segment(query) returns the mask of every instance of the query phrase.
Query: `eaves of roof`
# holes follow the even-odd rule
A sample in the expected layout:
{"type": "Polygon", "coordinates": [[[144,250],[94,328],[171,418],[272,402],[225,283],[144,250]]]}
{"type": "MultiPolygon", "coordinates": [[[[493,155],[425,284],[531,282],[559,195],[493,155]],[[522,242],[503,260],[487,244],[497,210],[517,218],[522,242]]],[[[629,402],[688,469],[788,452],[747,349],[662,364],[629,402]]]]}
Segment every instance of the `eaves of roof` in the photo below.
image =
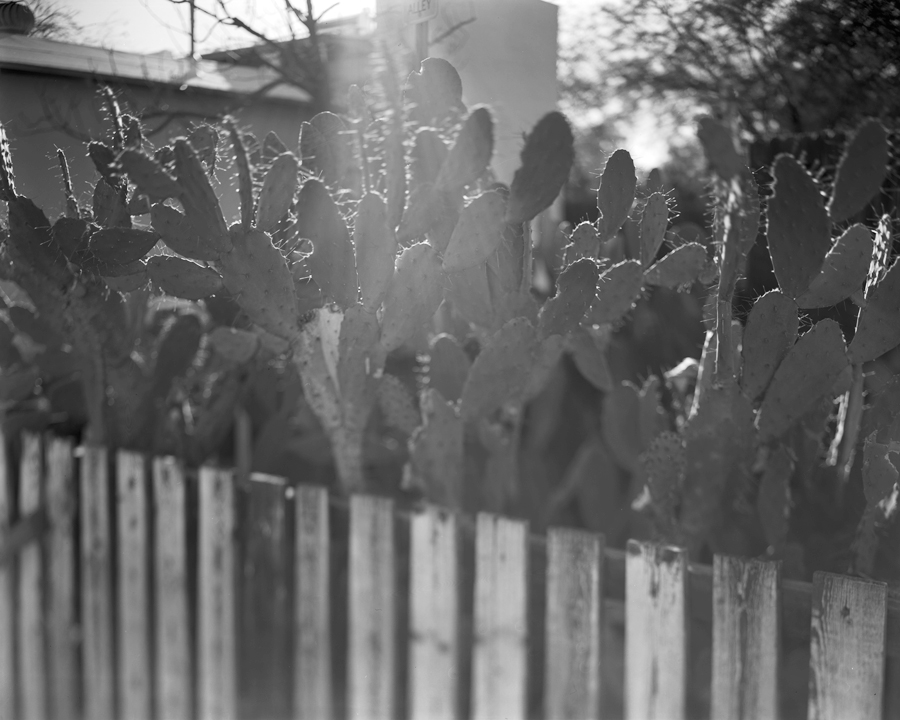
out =
{"type": "Polygon", "coordinates": [[[17,35],[0,33],[0,71],[5,69],[61,76],[89,76],[106,80],[169,85],[181,88],[241,95],[250,95],[259,92],[267,99],[303,104],[311,102],[311,95],[299,88],[284,84],[273,84],[278,78],[277,73],[266,67],[250,67],[226,64],[205,60],[180,59],[166,54],[146,55],[17,35]]]}

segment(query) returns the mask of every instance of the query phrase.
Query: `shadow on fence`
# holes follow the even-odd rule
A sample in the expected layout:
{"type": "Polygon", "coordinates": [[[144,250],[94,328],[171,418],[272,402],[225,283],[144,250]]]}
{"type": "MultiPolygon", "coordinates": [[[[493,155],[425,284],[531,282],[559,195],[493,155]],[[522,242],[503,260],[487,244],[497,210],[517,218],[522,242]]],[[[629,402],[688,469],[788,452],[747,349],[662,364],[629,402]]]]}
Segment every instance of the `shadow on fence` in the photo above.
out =
{"type": "Polygon", "coordinates": [[[781,580],[779,564],[717,556],[712,567],[691,565],[681,549],[631,541],[625,551],[605,547],[603,536],[555,527],[543,538],[529,534],[526,523],[493,515],[457,516],[433,507],[401,513],[390,499],[366,496],[335,498],[316,486],[289,486],[277,478],[258,475],[239,483],[231,471],[208,468],[188,474],[170,457],[153,460],[26,434],[14,470],[3,456],[0,466],[0,718],[177,719],[186,718],[553,718],[870,718],[898,716],[896,668],[900,650],[900,600],[882,583],[818,572],[812,584],[781,580]]]}

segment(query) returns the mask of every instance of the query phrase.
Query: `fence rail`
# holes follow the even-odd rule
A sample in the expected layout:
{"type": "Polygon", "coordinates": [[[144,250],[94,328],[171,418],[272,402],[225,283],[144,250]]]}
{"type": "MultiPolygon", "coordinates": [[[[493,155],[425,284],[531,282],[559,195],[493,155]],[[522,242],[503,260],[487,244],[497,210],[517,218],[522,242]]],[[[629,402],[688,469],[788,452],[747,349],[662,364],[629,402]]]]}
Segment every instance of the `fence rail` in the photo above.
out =
{"type": "Polygon", "coordinates": [[[526,523],[483,513],[473,520],[432,507],[401,513],[390,499],[364,496],[335,500],[322,487],[289,486],[277,478],[255,475],[249,483],[238,482],[231,471],[206,468],[191,476],[171,458],[153,459],[91,447],[76,450],[64,440],[25,435],[15,468],[0,457],[0,720],[40,718],[130,719],[231,718],[592,718],[621,715],[630,718],[772,718],[785,708],[784,646],[805,643],[809,651],[806,716],[819,719],[874,718],[893,713],[898,682],[885,682],[900,654],[900,604],[883,583],[817,572],[812,584],[781,580],[779,564],[717,556],[712,567],[692,565],[682,549],[631,541],[625,551],[606,548],[600,535],[555,527],[542,539],[529,534],[526,523]],[[699,706],[690,698],[697,681],[698,625],[711,632],[711,671],[699,706]]]}

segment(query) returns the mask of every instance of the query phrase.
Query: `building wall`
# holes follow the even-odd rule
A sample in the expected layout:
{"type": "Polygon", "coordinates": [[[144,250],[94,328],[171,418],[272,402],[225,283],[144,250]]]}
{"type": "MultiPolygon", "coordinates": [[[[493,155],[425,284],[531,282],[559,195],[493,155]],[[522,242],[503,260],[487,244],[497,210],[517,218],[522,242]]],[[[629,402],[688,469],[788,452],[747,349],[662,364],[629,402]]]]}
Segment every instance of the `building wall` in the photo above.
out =
{"type": "MultiPolygon", "coordinates": [[[[99,83],[95,79],[82,76],[60,77],[13,70],[1,70],[0,75],[0,118],[10,139],[18,191],[34,200],[52,220],[62,214],[65,203],[55,148],[62,148],[66,154],[78,200],[90,203],[91,189],[98,176],[87,154],[86,141],[93,139],[106,139],[110,128],[98,96],[99,83]]],[[[296,147],[301,122],[309,117],[299,105],[283,101],[256,101],[249,104],[226,95],[198,90],[181,90],[174,86],[111,83],[125,111],[144,116],[150,131],[149,139],[157,147],[180,135],[192,124],[227,111],[234,114],[240,127],[254,133],[260,140],[273,129],[289,147],[296,147]]],[[[236,218],[239,212],[236,187],[231,173],[220,171],[215,182],[217,191],[221,191],[226,218],[236,218]]],[[[232,157],[229,150],[222,153],[223,159],[232,157]]]]}

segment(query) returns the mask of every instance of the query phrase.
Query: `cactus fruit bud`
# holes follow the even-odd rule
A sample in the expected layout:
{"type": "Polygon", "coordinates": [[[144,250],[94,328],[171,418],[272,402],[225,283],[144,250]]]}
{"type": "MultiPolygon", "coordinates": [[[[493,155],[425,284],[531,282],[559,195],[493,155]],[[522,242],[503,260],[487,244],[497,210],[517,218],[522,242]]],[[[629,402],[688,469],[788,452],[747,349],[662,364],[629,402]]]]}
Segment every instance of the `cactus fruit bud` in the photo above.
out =
{"type": "Polygon", "coordinates": [[[511,223],[528,222],[552,204],[556,199],[568,178],[574,159],[574,140],[569,123],[561,113],[554,111],[543,116],[528,135],[521,153],[521,166],[515,173],[510,189],[510,195],[507,207],[507,221],[511,223]]]}
{"type": "Polygon", "coordinates": [[[158,203],[151,207],[151,226],[158,233],[165,244],[175,252],[187,258],[204,261],[216,260],[220,254],[213,245],[207,242],[196,232],[183,214],[175,208],[158,203]]]}
{"type": "Polygon", "coordinates": [[[160,255],[149,258],[147,268],[151,280],[160,287],[163,292],[172,296],[190,300],[198,300],[219,292],[223,287],[222,279],[214,269],[175,256],[160,255]]]}
{"type": "Polygon", "coordinates": [[[506,201],[500,193],[491,191],[479,195],[464,208],[453,231],[443,257],[443,266],[445,271],[453,271],[469,268],[484,263],[495,251],[502,241],[506,201]]]}
{"type": "Polygon", "coordinates": [[[230,362],[237,364],[243,364],[249,361],[255,354],[259,346],[259,338],[255,333],[244,330],[226,327],[217,327],[209,333],[209,343],[219,355],[230,362]]]}
{"type": "Polygon", "coordinates": [[[860,310],[855,334],[848,349],[851,360],[854,364],[871,361],[900,344],[900,267],[900,261],[895,261],[884,277],[872,289],[866,298],[866,305],[860,310]]]}
{"type": "Polygon", "coordinates": [[[467,117],[453,145],[448,152],[435,181],[436,188],[457,194],[480,177],[489,165],[493,152],[493,120],[487,108],[478,107],[467,117]]]}
{"type": "Polygon", "coordinates": [[[597,285],[597,294],[591,305],[586,318],[590,324],[599,325],[616,323],[629,311],[641,294],[643,285],[643,271],[640,263],[633,260],[626,260],[611,267],[600,275],[597,285]]]}
{"type": "Polygon", "coordinates": [[[350,142],[348,138],[348,128],[342,119],[333,113],[325,111],[316,115],[308,122],[303,122],[301,126],[300,141],[301,164],[308,171],[319,176],[326,185],[334,185],[345,175],[351,155],[350,142]]]}
{"type": "Polygon", "coordinates": [[[313,245],[313,253],[306,261],[315,281],[326,297],[346,309],[356,303],[358,292],[356,262],[349,232],[337,206],[323,183],[315,179],[310,179],[302,187],[297,200],[297,231],[299,236],[311,240],[313,245]]]}
{"type": "Polygon", "coordinates": [[[642,216],[639,233],[641,250],[640,255],[641,262],[645,268],[649,267],[654,260],[663,242],[668,222],[668,207],[665,196],[660,193],[653,193],[647,200],[642,216]]]}
{"type": "Polygon", "coordinates": [[[354,239],[361,299],[367,310],[374,311],[380,307],[393,278],[397,245],[395,233],[388,225],[386,208],[381,196],[375,193],[367,193],[358,203],[354,231],[354,239]]]}
{"type": "Polygon", "coordinates": [[[600,213],[598,228],[601,242],[605,242],[615,237],[628,216],[634,199],[637,180],[633,160],[627,151],[619,149],[610,156],[601,178],[597,202],[600,213]]]}
{"type": "Polygon", "coordinates": [[[788,297],[797,298],[807,290],[819,271],[830,248],[830,222],[817,186],[802,165],[790,155],[782,154],[776,158],[773,169],[775,195],[768,201],[768,244],[773,267],[780,288],[788,297]]]}
{"type": "Polygon", "coordinates": [[[812,329],[800,337],[779,365],[766,392],[757,416],[757,426],[762,440],[769,441],[782,435],[809,410],[830,393],[833,386],[849,363],[840,327],[833,320],[825,319],[816,324],[812,329]]]}
{"type": "Polygon", "coordinates": [[[380,379],[376,392],[377,403],[386,424],[390,427],[406,435],[411,435],[421,422],[420,415],[412,396],[399,378],[385,372],[380,379]]]}
{"type": "Polygon", "coordinates": [[[741,382],[742,390],[749,399],[754,400],[762,394],[768,386],[777,368],[796,340],[798,331],[798,311],[795,302],[779,291],[771,291],[758,298],[748,316],[744,331],[742,346],[743,363],[741,382]]]}
{"type": "Polygon", "coordinates": [[[423,243],[407,247],[399,257],[392,283],[384,301],[381,344],[386,353],[398,348],[411,337],[414,332],[434,315],[443,298],[444,275],[438,255],[430,245],[423,243]]]}
{"type": "Polygon", "coordinates": [[[687,286],[695,281],[706,267],[707,263],[707,256],[706,249],[698,243],[687,243],[676,248],[650,267],[645,273],[644,277],[647,284],[661,286],[672,289],[687,286]]]}
{"type": "Polygon", "coordinates": [[[256,218],[256,224],[259,229],[269,233],[273,232],[279,222],[289,210],[293,201],[298,185],[298,162],[292,153],[283,153],[275,159],[266,175],[259,197],[256,218]]]}
{"type": "Polygon", "coordinates": [[[889,153],[888,139],[885,129],[877,119],[866,119],[857,129],[853,137],[848,143],[837,166],[832,195],[827,205],[832,223],[842,222],[862,210],[881,187],[887,174],[889,153]]]}
{"type": "Polygon", "coordinates": [[[514,318],[508,322],[490,338],[472,364],[461,398],[461,413],[464,420],[469,421],[488,417],[508,402],[521,396],[530,378],[537,339],[535,329],[526,318],[514,318]]]}
{"type": "Polygon", "coordinates": [[[744,168],[745,164],[744,160],[737,150],[731,133],[726,126],[710,117],[704,117],[699,120],[697,134],[704,151],[707,161],[717,175],[724,181],[729,181],[744,168]]]}
{"type": "Polygon", "coordinates": [[[541,309],[539,316],[538,333],[542,339],[555,334],[564,336],[580,327],[581,321],[595,299],[600,272],[596,262],[589,258],[583,258],[568,266],[560,275],[557,282],[558,288],[556,295],[547,301],[541,309]]]}
{"type": "Polygon", "coordinates": [[[463,389],[471,366],[468,356],[454,337],[448,334],[439,334],[430,341],[428,378],[430,386],[439,392],[447,401],[456,402],[461,398],[463,389]]]}
{"type": "Polygon", "coordinates": [[[798,307],[805,309],[828,307],[838,304],[859,290],[864,286],[873,250],[873,243],[870,231],[862,224],[855,224],[846,230],[837,240],[826,256],[822,268],[810,285],[808,290],[797,299],[798,307]]]}
{"type": "Polygon", "coordinates": [[[168,198],[176,198],[181,195],[182,189],[175,179],[168,174],[155,159],[138,150],[128,149],[120,154],[117,161],[128,176],[131,182],[138,187],[140,193],[148,196],[151,201],[162,201],[168,198]]]}
{"type": "Polygon", "coordinates": [[[428,500],[455,510],[462,509],[464,474],[464,425],[454,405],[443,397],[439,391],[429,388],[424,391],[421,399],[423,423],[413,434],[409,441],[410,461],[404,471],[405,486],[419,487],[428,500]]]}
{"type": "Polygon", "coordinates": [[[218,253],[227,253],[230,247],[228,230],[216,196],[197,155],[191,145],[183,139],[176,139],[174,147],[175,168],[179,183],[183,190],[180,200],[184,208],[186,217],[194,232],[200,236],[203,245],[218,253]]]}
{"type": "Polygon", "coordinates": [[[244,231],[236,226],[232,236],[232,250],[221,258],[220,267],[226,288],[238,301],[251,320],[273,334],[284,339],[293,340],[297,333],[296,302],[292,275],[284,259],[267,234],[255,229],[244,231]]]}

